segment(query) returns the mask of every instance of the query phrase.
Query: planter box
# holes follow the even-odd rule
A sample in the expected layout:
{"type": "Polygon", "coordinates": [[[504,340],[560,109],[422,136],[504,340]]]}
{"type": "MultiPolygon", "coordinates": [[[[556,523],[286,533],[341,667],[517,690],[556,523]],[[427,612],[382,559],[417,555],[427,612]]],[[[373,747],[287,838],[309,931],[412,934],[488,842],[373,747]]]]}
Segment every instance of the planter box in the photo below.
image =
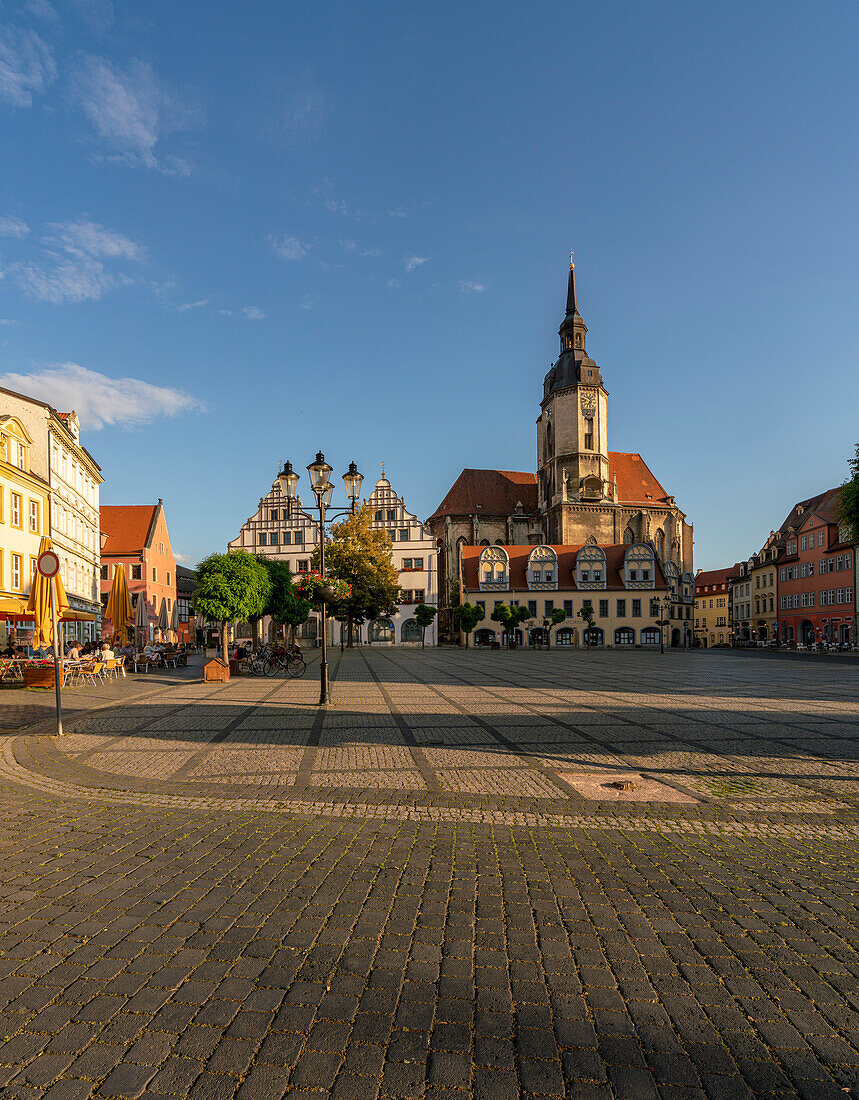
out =
{"type": "Polygon", "coordinates": [[[55,684],[54,665],[36,666],[30,666],[24,665],[21,669],[25,688],[26,687],[53,688],[55,684]]]}
{"type": "Polygon", "coordinates": [[[209,682],[229,682],[230,676],[230,670],[229,665],[224,663],[221,659],[217,658],[207,663],[204,667],[204,681],[209,682]]]}

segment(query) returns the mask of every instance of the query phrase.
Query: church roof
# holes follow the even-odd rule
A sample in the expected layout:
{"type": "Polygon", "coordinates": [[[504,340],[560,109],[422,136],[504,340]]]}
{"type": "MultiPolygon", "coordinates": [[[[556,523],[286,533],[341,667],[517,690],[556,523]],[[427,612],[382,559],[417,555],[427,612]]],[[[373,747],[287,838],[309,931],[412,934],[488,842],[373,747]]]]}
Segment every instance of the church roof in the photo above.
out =
{"type": "Polygon", "coordinates": [[[526,514],[532,514],[537,509],[537,479],[535,473],[479,469],[464,469],[430,519],[434,519],[452,515],[472,515],[479,512],[485,516],[512,514],[520,503],[526,514]]]}
{"type": "MultiPolygon", "coordinates": [[[[529,555],[535,547],[531,545],[504,545],[504,549],[508,555],[509,563],[510,590],[528,590],[527,569],[529,555]]],[[[552,545],[558,560],[558,590],[577,590],[575,575],[576,556],[584,544],[570,545],[552,545]]],[[[606,583],[604,587],[610,589],[624,589],[623,568],[625,555],[629,547],[623,544],[600,546],[606,558],[606,583]]],[[[473,592],[479,589],[478,566],[480,554],[485,547],[463,545],[461,549],[463,584],[465,589],[473,592]]],[[[664,588],[666,584],[658,559],[654,557],[654,578],[656,588],[664,588]]],[[[649,591],[654,594],[652,590],[640,590],[644,595],[649,591]]]]}
{"type": "MultiPolygon", "coordinates": [[[[527,472],[477,469],[464,469],[439,506],[431,516],[430,520],[456,515],[511,515],[520,503],[526,515],[537,511],[537,479],[535,474],[527,472]]],[[[617,478],[619,503],[646,505],[665,500],[668,495],[639,453],[609,452],[609,479],[617,478]]]]}
{"type": "Polygon", "coordinates": [[[610,481],[617,478],[619,502],[647,504],[665,500],[668,495],[664,488],[649,468],[639,453],[629,453],[608,451],[610,481]]]}

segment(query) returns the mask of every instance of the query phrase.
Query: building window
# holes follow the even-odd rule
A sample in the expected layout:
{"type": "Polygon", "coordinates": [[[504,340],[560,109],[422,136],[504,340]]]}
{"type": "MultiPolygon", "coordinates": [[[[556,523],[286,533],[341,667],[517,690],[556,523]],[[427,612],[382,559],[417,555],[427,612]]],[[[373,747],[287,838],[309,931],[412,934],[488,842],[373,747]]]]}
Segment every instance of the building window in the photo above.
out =
{"type": "Polygon", "coordinates": [[[656,599],[650,599],[650,609],[649,613],[651,617],[658,617],[660,609],[659,606],[659,601],[656,599]]]}
{"type": "Polygon", "coordinates": [[[259,545],[267,545],[267,533],[261,530],[258,534],[258,538],[257,540],[259,545]]]}
{"type": "Polygon", "coordinates": [[[383,510],[377,510],[374,515],[374,522],[380,523],[383,522],[383,510]]]}
{"type": "Polygon", "coordinates": [[[132,580],[142,580],[142,566],[138,564],[131,566],[131,576],[132,580]]]}
{"type": "Polygon", "coordinates": [[[537,617],[537,602],[534,600],[528,600],[528,609],[530,617],[537,617]]]}
{"type": "Polygon", "coordinates": [[[824,546],[824,529],[818,530],[818,546],[824,546]]]}
{"type": "Polygon", "coordinates": [[[415,603],[423,603],[425,600],[425,590],[414,590],[415,603]]]}
{"type": "Polygon", "coordinates": [[[299,572],[309,572],[309,563],[308,559],[299,559],[297,563],[297,567],[299,572]]]}
{"type": "Polygon", "coordinates": [[[632,617],[641,617],[641,599],[632,599],[632,617]]]}
{"type": "Polygon", "coordinates": [[[566,618],[573,618],[573,600],[564,600],[564,610],[566,618]]]}
{"type": "Polygon", "coordinates": [[[38,501],[30,500],[29,505],[29,529],[31,533],[39,534],[39,506],[38,501]]]}
{"type": "Polygon", "coordinates": [[[166,581],[168,587],[170,586],[171,582],[171,576],[170,571],[167,571],[166,576],[167,580],[166,581]]]}
{"type": "Polygon", "coordinates": [[[404,558],[402,561],[402,570],[407,571],[411,571],[413,567],[412,564],[413,559],[409,558],[404,558]]]}
{"type": "Polygon", "coordinates": [[[620,619],[626,617],[626,599],[617,599],[617,615],[620,619]]]}
{"type": "Polygon", "coordinates": [[[152,581],[153,583],[157,583],[157,571],[156,567],[152,567],[152,581]]]}
{"type": "Polygon", "coordinates": [[[599,617],[603,618],[607,618],[609,614],[609,603],[608,599],[599,599],[599,617]]]}
{"type": "Polygon", "coordinates": [[[303,530],[298,530],[294,532],[293,542],[297,545],[303,545],[303,530]]]}
{"type": "Polygon", "coordinates": [[[11,564],[11,588],[14,590],[20,590],[21,586],[21,574],[22,562],[21,555],[12,553],[10,558],[11,564]]]}
{"type": "Polygon", "coordinates": [[[544,606],[544,615],[547,617],[551,617],[554,611],[554,600],[546,600],[544,606]]]}
{"type": "Polygon", "coordinates": [[[279,509],[271,509],[270,512],[270,521],[274,522],[278,522],[279,518],[279,509]]]}
{"type": "Polygon", "coordinates": [[[109,566],[105,564],[101,566],[100,571],[100,578],[103,580],[109,580],[109,566]]]}
{"type": "Polygon", "coordinates": [[[282,545],[291,545],[291,534],[289,531],[285,531],[281,533],[281,541],[280,539],[282,545]]]}
{"type": "Polygon", "coordinates": [[[17,527],[21,527],[21,495],[12,491],[10,495],[10,521],[12,526],[17,527]]]}
{"type": "Polygon", "coordinates": [[[409,541],[409,528],[399,529],[398,535],[399,537],[399,541],[409,541]]]}

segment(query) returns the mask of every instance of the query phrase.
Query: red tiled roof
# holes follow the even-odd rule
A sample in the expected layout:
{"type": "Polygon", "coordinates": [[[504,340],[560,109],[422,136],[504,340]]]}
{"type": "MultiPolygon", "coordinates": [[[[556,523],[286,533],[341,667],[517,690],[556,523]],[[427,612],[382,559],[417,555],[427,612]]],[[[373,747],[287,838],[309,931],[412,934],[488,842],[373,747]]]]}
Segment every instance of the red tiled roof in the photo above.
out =
{"type": "Polygon", "coordinates": [[[728,580],[739,575],[738,563],[726,569],[722,569],[699,572],[695,577],[695,588],[696,594],[701,593],[705,587],[727,588],[728,580]]]}
{"type": "Polygon", "coordinates": [[[609,461],[609,480],[617,478],[618,490],[618,500],[627,503],[645,503],[663,500],[668,494],[650,470],[639,453],[608,452],[609,461]]]}
{"type": "Polygon", "coordinates": [[[109,535],[102,551],[103,556],[120,554],[139,553],[147,544],[147,539],[158,504],[154,505],[120,506],[100,506],[100,524],[102,533],[109,535]]]}
{"type": "Polygon", "coordinates": [[[520,503],[526,515],[533,513],[537,507],[537,479],[535,474],[526,472],[474,469],[464,469],[430,519],[453,515],[472,515],[480,512],[487,516],[512,514],[520,503]]]}
{"type": "MultiPolygon", "coordinates": [[[[529,591],[527,580],[527,563],[530,552],[535,548],[531,545],[503,546],[509,559],[511,591],[529,591]]],[[[558,589],[563,590],[577,590],[575,575],[576,556],[582,545],[552,545],[558,559],[558,589]]],[[[606,589],[625,589],[622,573],[624,557],[628,547],[622,544],[600,546],[606,556],[606,589]]],[[[478,561],[483,546],[463,546],[461,550],[462,560],[463,586],[466,590],[474,592],[479,590],[478,561]]],[[[658,560],[654,558],[656,588],[665,588],[666,584],[658,560]]]]}
{"type": "MultiPolygon", "coordinates": [[[[453,515],[473,515],[479,512],[485,515],[511,515],[520,503],[527,515],[537,510],[537,476],[529,472],[476,469],[466,468],[460,475],[430,519],[453,515]]],[[[645,504],[664,500],[668,494],[638,453],[609,452],[609,480],[617,479],[619,502],[645,504]]]]}

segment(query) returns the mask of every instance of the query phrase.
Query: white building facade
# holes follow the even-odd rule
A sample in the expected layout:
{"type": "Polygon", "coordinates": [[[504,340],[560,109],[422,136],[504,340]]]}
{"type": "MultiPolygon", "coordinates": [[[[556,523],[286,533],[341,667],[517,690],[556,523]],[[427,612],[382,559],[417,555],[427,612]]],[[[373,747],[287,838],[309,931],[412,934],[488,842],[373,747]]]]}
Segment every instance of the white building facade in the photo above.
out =
{"type": "Polygon", "coordinates": [[[74,636],[84,641],[99,637],[101,608],[100,597],[100,561],[101,547],[99,518],[101,475],[100,467],[79,442],[80,425],[75,411],[65,414],[51,410],[47,420],[48,436],[49,480],[51,488],[51,536],[61,562],[61,575],[71,608],[96,615],[96,621],[66,623],[64,630],[67,638],[74,636]]]}
{"type": "MultiPolygon", "coordinates": [[[[421,642],[421,631],[414,618],[415,607],[421,602],[438,606],[435,542],[414,514],[410,513],[387,479],[382,477],[364,503],[371,509],[371,526],[388,530],[391,539],[393,563],[399,572],[402,600],[393,615],[366,623],[354,629],[354,636],[360,644],[412,644],[421,642]]],[[[294,576],[310,570],[312,555],[318,544],[318,520],[302,507],[300,497],[295,498],[291,510],[276,478],[268,494],[260,500],[256,512],[246,520],[237,536],[228,543],[228,551],[245,550],[250,553],[287,562],[294,576]]],[[[319,632],[319,614],[314,612],[298,632],[299,639],[315,640],[319,632]]],[[[330,643],[340,644],[341,624],[333,620],[327,625],[330,643]]],[[[262,625],[264,638],[271,641],[275,635],[275,625],[265,618],[262,625]]],[[[426,630],[425,645],[435,645],[437,635],[435,622],[426,630]]],[[[238,637],[251,636],[239,628],[238,637]]]]}

